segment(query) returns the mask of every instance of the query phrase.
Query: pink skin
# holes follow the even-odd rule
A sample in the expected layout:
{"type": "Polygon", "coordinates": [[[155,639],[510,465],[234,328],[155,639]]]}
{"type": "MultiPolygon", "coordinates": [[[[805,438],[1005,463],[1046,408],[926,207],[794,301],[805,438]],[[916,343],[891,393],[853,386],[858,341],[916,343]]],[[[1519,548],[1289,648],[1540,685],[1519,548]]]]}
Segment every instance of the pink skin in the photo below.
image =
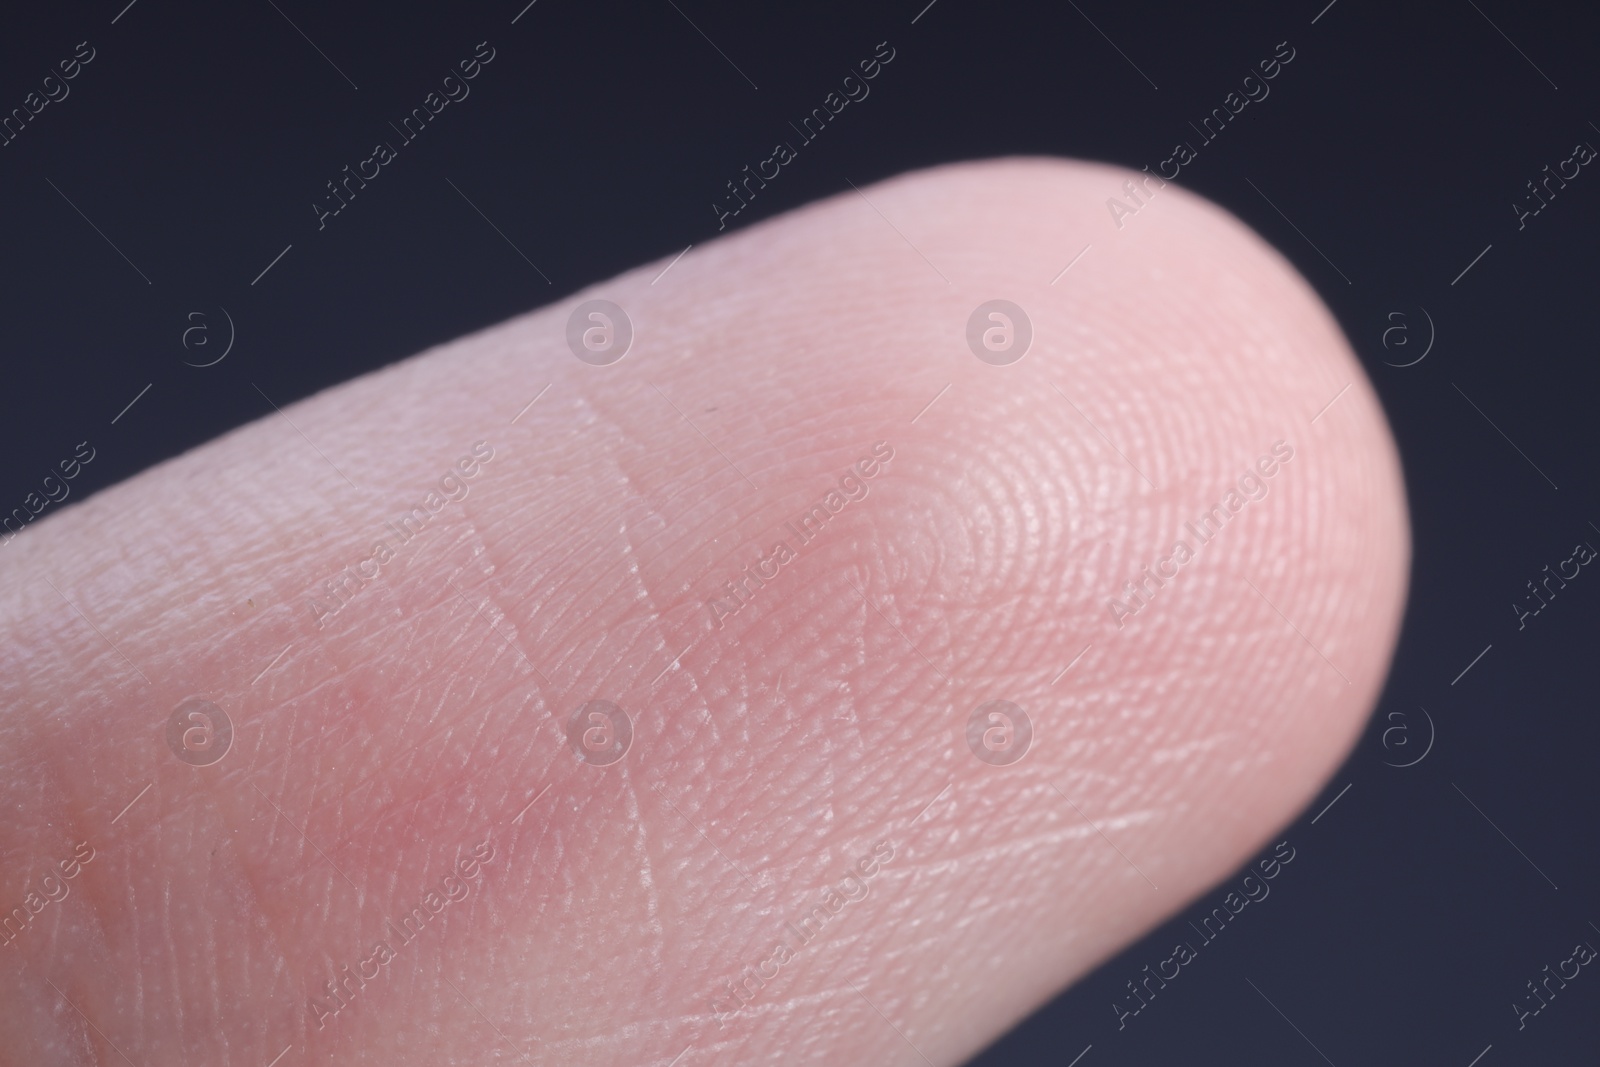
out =
{"type": "Polygon", "coordinates": [[[1220,209],[1169,186],[1117,230],[1103,206],[1129,175],[1097,164],[1014,160],[940,168],[846,194],[695,248],[654,285],[664,261],[290,407],[35,524],[0,553],[0,909],[9,909],[81,840],[96,854],[0,953],[0,1034],[16,1062],[246,1065],[379,1064],[585,1063],[708,1063],[953,1064],[1275,840],[1349,750],[1384,680],[1403,604],[1410,548],[1398,458],[1372,391],[1325,307],[1280,256],[1220,209]],[[1123,626],[1108,605],[1281,440],[1294,457],[1123,626]],[[319,628],[310,599],[374,545],[480,439],[494,457],[319,628]],[[591,297],[624,306],[637,332],[627,358],[607,368],[581,364],[565,347],[567,313],[591,297]],[[214,767],[187,767],[166,749],[167,716],[194,695],[228,711],[234,748],[214,767]],[[1032,350],[1010,367],[980,363],[964,341],[971,309],[999,297],[1021,304],[1033,322],[1032,350]],[[997,698],[1026,708],[1036,732],[1031,752],[1010,767],[980,763],[964,738],[971,709],[997,698]],[[580,762],[567,740],[568,716],[590,699],[614,700],[632,715],[632,749],[610,767],[580,762]],[[882,440],[894,457],[803,547],[784,528],[882,440]],[[440,886],[469,848],[487,840],[494,854],[408,945],[385,926],[440,886]],[[721,627],[708,602],[782,538],[799,551],[721,627]],[[396,955],[319,1027],[310,999],[387,937],[396,955]],[[790,927],[820,905],[827,920],[807,944],[790,927]],[[741,1006],[727,983],[760,970],[741,1006]]]}

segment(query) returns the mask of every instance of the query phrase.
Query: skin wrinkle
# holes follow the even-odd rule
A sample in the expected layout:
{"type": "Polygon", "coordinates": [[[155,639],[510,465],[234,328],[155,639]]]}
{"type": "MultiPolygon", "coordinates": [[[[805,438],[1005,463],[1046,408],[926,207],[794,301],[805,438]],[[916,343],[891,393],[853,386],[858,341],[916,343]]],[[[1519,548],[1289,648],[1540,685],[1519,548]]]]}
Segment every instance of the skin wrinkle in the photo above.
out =
{"type": "MultiPolygon", "coordinates": [[[[1145,885],[1138,875],[1100,839],[1096,829],[1083,822],[1070,808],[1065,808],[1067,817],[1077,822],[1076,827],[1070,823],[1048,830],[1031,830],[1004,844],[988,845],[967,851],[954,852],[921,866],[908,861],[902,874],[909,880],[918,875],[928,875],[959,870],[962,864],[980,860],[988,861],[1011,854],[1031,852],[1043,845],[1071,841],[1092,842],[1105,849],[1108,856],[1123,868],[1134,884],[1145,885]]],[[[1113,822],[1099,818],[1094,821],[1101,832],[1140,825],[1160,819],[1165,809],[1156,807],[1148,812],[1124,816],[1113,822]]],[[[1149,869],[1141,862],[1141,869],[1149,869]]]]}
{"type": "MultiPolygon", "coordinates": [[[[599,574],[591,574],[582,568],[572,568],[565,579],[559,579],[544,603],[548,604],[564,584],[584,589],[591,589],[610,579],[618,568],[624,569],[637,562],[639,545],[635,545],[625,541],[626,549],[618,561],[599,574]]],[[[585,406],[592,414],[591,424],[604,420],[607,432],[627,434],[625,420],[609,418],[603,413],[592,397],[580,388],[577,392],[577,402],[585,406]]],[[[600,543],[609,531],[608,524],[596,521],[594,534],[582,545],[572,550],[571,557],[582,558],[586,552],[600,543]]],[[[632,485],[632,480],[619,461],[610,465],[623,480],[625,486],[632,485]]],[[[577,604],[581,599],[574,595],[567,603],[577,604]]],[[[549,418],[548,413],[534,419],[537,426],[540,418],[549,418]]],[[[563,623],[565,618],[553,621],[555,626],[563,623]]],[[[671,528],[669,523],[661,532],[671,528]]]]}
{"type": "MultiPolygon", "coordinates": [[[[643,553],[643,544],[633,542],[624,530],[622,559],[611,567],[602,577],[608,577],[617,567],[628,566],[630,576],[634,578],[639,596],[649,611],[651,624],[663,619],[675,609],[670,607],[664,613],[660,608],[661,599],[658,595],[653,584],[646,576],[649,560],[643,553]]],[[[639,480],[629,472],[625,452],[618,454],[613,465],[625,488],[633,496],[649,499],[649,495],[637,491],[639,480]]],[[[678,653],[671,652],[675,635],[668,632],[664,622],[660,627],[658,647],[660,652],[668,656],[687,653],[681,648],[678,653]]],[[[610,424],[615,431],[625,432],[626,420],[612,417],[610,424]]],[[[677,666],[668,671],[688,670],[680,657],[677,666]]],[[[662,535],[671,530],[673,524],[668,522],[663,525],[662,535]]],[[[699,687],[691,676],[688,681],[696,691],[699,687]]],[[[670,498],[662,503],[664,507],[672,503],[670,498]]],[[[669,580],[663,575],[663,582],[669,580]]]]}
{"type": "MultiPolygon", "coordinates": [[[[475,800],[495,779],[483,772],[499,772],[510,767],[526,766],[526,754],[520,751],[509,751],[504,753],[491,753],[480,759],[469,754],[458,761],[454,769],[438,774],[423,771],[420,778],[413,774],[408,780],[407,790],[398,791],[396,799],[381,806],[370,815],[353,825],[333,849],[346,845],[356,848],[364,844],[374,849],[391,834],[401,841],[414,837],[407,826],[388,828],[391,818],[399,816],[404,808],[410,807],[413,813],[430,799],[458,797],[469,810],[476,808],[475,800]],[[417,792],[418,797],[401,799],[408,792],[417,792]],[[432,787],[421,787],[430,777],[432,787]]],[[[524,824],[537,819],[538,813],[531,810],[524,818],[524,824]]],[[[469,743],[465,746],[470,753],[474,746],[469,743]]],[[[550,742],[548,735],[543,741],[547,746],[550,742]]]]}
{"type": "MultiPolygon", "coordinates": [[[[424,686],[415,679],[437,669],[428,664],[410,668],[409,664],[442,648],[433,658],[439,662],[460,662],[454,654],[469,640],[476,641],[475,648],[488,650],[491,669],[506,653],[517,654],[505,637],[507,615],[497,619],[483,608],[498,609],[491,575],[483,575],[485,581],[470,592],[461,588],[463,574],[458,570],[436,591],[430,591],[430,603],[380,632],[406,640],[405,648],[383,650],[388,662],[407,664],[412,674],[403,693],[411,702],[401,720],[385,728],[385,733],[401,741],[414,720],[422,723],[420,730],[435,731],[440,724],[451,725],[440,712],[444,701],[449,699],[451,687],[469,676],[461,669],[451,671],[437,688],[439,692],[426,712],[421,711],[424,686]],[[461,620],[458,627],[427,624],[429,615],[461,620]],[[420,633],[434,639],[426,645],[416,639],[420,633]],[[481,592],[485,602],[474,602],[474,594],[481,592]],[[500,644],[489,642],[483,634],[493,636],[500,644]],[[469,639],[474,630],[482,631],[469,639]]],[[[488,681],[501,678],[501,672],[488,670],[483,677],[470,679],[473,688],[485,688],[488,681]]],[[[512,637],[520,636],[520,627],[512,637]]]]}
{"type": "MultiPolygon", "coordinates": [[[[80,1037],[80,1043],[87,1047],[97,1042],[80,1012],[86,1013],[90,1019],[98,1018],[108,999],[99,995],[100,984],[90,985],[98,979],[103,984],[103,978],[92,971],[51,979],[76,1006],[76,1010],[61,1004],[61,1009],[70,1016],[68,1023],[80,1037]]],[[[93,945],[102,959],[106,956],[111,932],[105,919],[109,914],[109,896],[106,892],[96,893],[91,890],[88,894],[93,918],[93,945]]],[[[139,1008],[145,1004],[146,981],[141,973],[131,989],[133,1003],[139,1008]]],[[[101,862],[101,851],[97,845],[95,862],[101,862]]],[[[89,867],[78,878],[84,880],[93,868],[89,867]]]]}
{"type": "MultiPolygon", "coordinates": [[[[287,783],[287,777],[297,760],[304,761],[304,749],[307,745],[323,739],[311,717],[311,709],[332,704],[348,703],[348,678],[337,669],[319,680],[310,688],[281,699],[272,700],[259,710],[252,721],[261,725],[262,741],[257,751],[267,745],[267,733],[275,724],[283,736],[278,755],[269,755],[251,774],[275,774],[281,790],[287,783]]],[[[243,773],[229,768],[223,773],[243,778],[243,773]]]]}
{"type": "MultiPolygon", "coordinates": [[[[720,482],[739,495],[738,499],[745,499],[747,487],[742,478],[720,456],[713,453],[699,456],[692,464],[706,470],[706,478],[669,489],[667,497],[660,502],[663,511],[682,498],[695,495],[705,502],[700,505],[700,510],[708,514],[695,527],[684,529],[675,546],[682,543],[715,541],[726,531],[726,527],[714,525],[715,518],[723,511],[733,510],[733,505],[717,505],[710,503],[712,497],[701,493],[702,487],[720,482]]],[[[703,452],[706,446],[693,427],[684,423],[678,413],[663,405],[663,412],[671,411],[670,415],[662,415],[674,421],[668,433],[683,435],[689,456],[703,452]]],[[[692,590],[697,581],[703,581],[714,574],[719,564],[709,563],[702,568],[694,571],[685,585],[686,592],[692,590]]],[[[616,458],[620,471],[631,485],[642,485],[641,479],[627,473],[627,457],[625,453],[616,458]]],[[[681,601],[668,609],[669,615],[685,606],[681,601]]],[[[641,451],[646,457],[651,455],[650,449],[641,441],[641,451]]],[[[642,465],[652,469],[656,464],[647,459],[642,465]]],[[[672,529],[675,524],[669,521],[662,532],[672,529]]],[[[613,421],[626,424],[626,420],[619,415],[613,421]]],[[[646,399],[653,399],[659,404],[661,400],[652,393],[646,399]]]]}
{"type": "MultiPolygon", "coordinates": [[[[494,670],[502,661],[516,662],[520,660],[516,643],[521,631],[511,622],[512,634],[506,633],[508,619],[496,601],[492,581],[485,583],[483,604],[474,604],[471,597],[456,597],[456,605],[438,607],[439,612],[454,609],[466,618],[457,635],[449,637],[439,664],[457,662],[481,650],[488,656],[489,664],[483,675],[458,669],[449,671],[435,694],[430,695],[422,686],[411,687],[404,694],[410,706],[400,730],[416,719],[431,725],[447,722],[446,709],[450,706],[471,708],[487,702],[478,698],[485,688],[486,679],[499,676],[502,672],[494,670]]],[[[414,642],[402,655],[409,660],[425,654],[427,650],[415,650],[414,642]]],[[[413,745],[409,752],[424,753],[425,747],[413,745]]],[[[447,727],[453,734],[461,724],[454,723],[447,727]]]]}
{"type": "MultiPolygon", "coordinates": [[[[162,920],[157,926],[158,935],[168,948],[167,965],[167,977],[169,986],[176,988],[182,984],[183,978],[192,978],[193,974],[180,976],[177,972],[177,955],[174,951],[175,941],[171,919],[172,913],[172,902],[170,888],[162,893],[161,904],[162,920]]],[[[182,996],[172,998],[171,1010],[176,1017],[177,1024],[181,1027],[186,1016],[184,1000],[182,996]]],[[[213,955],[211,967],[214,971],[218,957],[213,955]]]]}
{"type": "MultiPolygon", "coordinates": [[[[322,970],[328,970],[335,961],[333,960],[328,960],[322,965],[322,970]]],[[[320,857],[312,856],[312,861],[325,866],[325,862],[320,857]]],[[[330,855],[337,851],[337,845],[329,844],[330,855]]],[[[393,904],[393,898],[391,897],[389,903],[393,904]]],[[[341,884],[335,888],[343,888],[341,884]]],[[[310,855],[309,850],[305,850],[308,855],[310,855]]]]}
{"type": "MultiPolygon", "coordinates": [[[[94,923],[95,941],[102,957],[106,956],[109,942],[108,929],[118,924],[108,922],[113,884],[120,893],[137,893],[137,882],[131,886],[104,874],[112,863],[126,865],[135,862],[138,830],[130,824],[121,824],[113,836],[105,836],[98,842],[84,830],[76,830],[74,840],[89,840],[96,849],[96,858],[74,881],[74,894],[61,904],[67,904],[81,892],[87,902],[88,914],[94,923]]],[[[128,991],[120,986],[102,997],[97,988],[86,985],[69,987],[58,981],[76,1005],[93,1019],[104,1017],[108,999],[128,991]]],[[[170,894],[162,894],[161,899],[161,919],[145,924],[145,928],[152,926],[171,949],[170,894]]],[[[64,802],[71,803],[66,783],[75,780],[72,767],[55,763],[53,770],[64,802]]],[[[137,1009],[134,1019],[148,1018],[145,1007],[146,983],[137,979],[132,985],[133,1002],[137,1009]]],[[[140,802],[153,807],[161,803],[163,791],[158,787],[140,802]]],[[[141,940],[141,930],[137,926],[121,939],[132,944],[141,940]]],[[[161,837],[165,823],[158,822],[143,833],[161,837]]],[[[80,809],[78,825],[89,823],[91,812],[80,809]]],[[[176,963],[168,966],[170,980],[176,972],[176,963]]],[[[251,885],[248,871],[241,871],[247,885],[251,885]]],[[[275,943],[281,936],[275,928],[271,933],[275,943]]],[[[169,951],[168,959],[176,961],[177,955],[169,951]]],[[[51,749],[50,753],[71,751],[63,749],[51,749]]],[[[136,906],[129,911],[137,916],[136,906]]],[[[170,985],[178,985],[177,981],[168,980],[170,985]]],[[[82,1019],[73,1011],[73,1018],[82,1019]]],[[[85,1027],[85,1034],[93,1034],[85,1027]]],[[[112,1054],[119,1063],[122,1059],[112,1054]]]]}
{"type": "MultiPolygon", "coordinates": [[[[747,837],[744,823],[769,841],[794,842],[797,835],[813,832],[816,810],[794,812],[772,797],[784,786],[793,782],[796,774],[805,774],[806,789],[795,785],[792,791],[808,796],[819,796],[818,806],[826,807],[826,799],[830,794],[831,767],[824,760],[811,767],[776,767],[768,781],[770,787],[743,805],[725,789],[728,759],[717,763],[708,762],[705,772],[716,785],[708,794],[723,800],[718,816],[744,820],[735,826],[732,834],[742,841],[747,837]]],[[[779,847],[763,856],[763,868],[771,870],[773,885],[784,886],[796,875],[796,859],[779,847]]],[[[787,716],[782,722],[775,724],[779,744],[785,747],[806,744],[811,740],[803,733],[808,723],[793,716],[787,716]]],[[[741,730],[748,728],[748,716],[741,716],[738,723],[741,730]]],[[[739,744],[749,744],[748,734],[735,739],[739,744]]],[[[831,821],[831,815],[824,813],[821,821],[825,825],[831,821]]],[[[716,752],[728,752],[728,747],[719,745],[716,752]]],[[[797,846],[790,851],[804,851],[797,846]]]]}
{"type": "Polygon", "coordinates": [[[649,838],[646,821],[642,818],[638,792],[633,781],[635,772],[625,766],[621,780],[627,789],[627,796],[630,812],[634,817],[635,827],[636,852],[641,862],[639,877],[646,894],[647,919],[646,926],[654,938],[647,951],[656,968],[665,969],[665,930],[660,918],[661,902],[656,886],[650,857],[649,838]]]}
{"type": "MultiPolygon", "coordinates": [[[[571,679],[564,688],[564,692],[576,689],[584,679],[595,673],[595,666],[607,641],[613,634],[626,629],[638,634],[640,629],[654,628],[654,618],[637,618],[628,613],[611,626],[597,633],[595,638],[587,642],[587,649],[580,647],[571,650],[569,657],[583,656],[582,662],[571,666],[571,679]],[[634,625],[622,627],[625,621],[634,625]]],[[[643,636],[631,636],[624,639],[629,643],[616,651],[617,661],[633,665],[630,677],[610,689],[619,699],[636,691],[642,682],[645,668],[638,657],[629,654],[642,645],[643,636]]],[[[611,565],[603,575],[597,576],[573,590],[574,594],[567,601],[561,618],[554,621],[553,626],[568,625],[567,611],[575,610],[577,604],[584,602],[583,591],[602,589],[600,580],[613,576],[618,571],[628,572],[630,549],[624,548],[621,560],[611,565]]],[[[614,588],[606,588],[601,592],[600,603],[609,605],[623,595],[621,585],[614,588]]],[[[558,660],[558,666],[568,666],[568,657],[558,660]]],[[[633,584],[641,592],[645,584],[641,581],[633,584]]]]}
{"type": "MultiPolygon", "coordinates": [[[[407,763],[444,737],[459,734],[461,722],[437,715],[432,717],[437,727],[399,751],[379,769],[330,802],[346,801],[370,785],[376,787],[385,780],[385,774],[407,763]]],[[[475,638],[479,649],[488,649],[493,660],[503,659],[501,646],[505,644],[472,608],[472,614],[453,592],[430,609],[454,613],[461,617],[462,639],[476,627],[481,627],[485,633],[475,638]]],[[[485,721],[493,714],[493,706],[518,688],[526,679],[518,678],[504,684],[502,690],[472,704],[473,708],[482,708],[485,721]]],[[[395,812],[393,807],[381,807],[361,823],[342,831],[339,838],[340,843],[360,834],[365,828],[381,823],[395,812]]],[[[308,823],[329,814],[323,806],[314,805],[309,809],[308,823]]],[[[448,780],[440,785],[438,791],[453,787],[463,787],[468,780],[464,776],[456,780],[448,780]]],[[[441,702],[453,679],[462,675],[455,671],[441,688],[441,702]]],[[[499,673],[489,674],[485,676],[497,677],[499,673]]]]}
{"type": "MultiPolygon", "coordinates": [[[[315,840],[305,815],[285,805],[282,784],[278,783],[280,787],[278,794],[266,793],[268,803],[252,791],[247,801],[253,800],[257,809],[248,815],[248,823],[255,824],[258,818],[269,821],[265,831],[264,852],[272,853],[280,841],[287,842],[297,859],[275,884],[280,892],[308,877],[340,876],[330,868],[328,861],[311,846],[315,840]],[[284,811],[274,810],[273,805],[284,811]]],[[[218,797],[214,806],[219,813],[228,810],[227,797],[218,797]]],[[[232,805],[244,810],[246,805],[232,805]]]]}
{"type": "MultiPolygon", "coordinates": [[[[224,839],[215,851],[227,850],[228,856],[224,862],[233,864],[236,876],[251,895],[251,900],[268,932],[269,940],[261,948],[262,953],[275,961],[280,970],[287,968],[287,957],[284,925],[276,920],[265,904],[265,897],[249,866],[232,857],[234,851],[226,847],[239,830],[229,827],[227,831],[229,837],[224,839]]],[[[173,946],[168,946],[172,949],[170,956],[174,967],[180,957],[173,946]]],[[[163,928],[171,931],[170,912],[164,917],[163,928]]],[[[220,953],[214,951],[207,958],[212,961],[220,960],[220,953]]],[[[141,1017],[149,1017],[141,1011],[141,1017]]],[[[219,995],[217,1003],[223,1002],[219,995]]]]}
{"type": "MultiPolygon", "coordinates": [[[[342,848],[358,846],[364,837],[370,836],[392,818],[400,815],[403,808],[409,808],[410,822],[402,829],[402,833],[410,833],[415,822],[418,810],[431,800],[461,792],[461,782],[447,779],[428,788],[416,790],[417,795],[404,801],[397,800],[386,806],[381,806],[370,816],[355,825],[340,839],[334,842],[329,848],[329,855],[338,855],[342,848]]],[[[433,775],[425,775],[424,780],[430,779],[433,775]]]]}
{"type": "MultiPolygon", "coordinates": [[[[385,780],[388,773],[410,762],[442,738],[453,737],[462,731],[457,724],[442,725],[435,733],[423,738],[344,793],[328,803],[340,801],[353,801],[370,786],[375,788],[385,780]]],[[[380,825],[396,812],[399,802],[390,806],[378,808],[370,818],[346,832],[332,847],[335,851],[358,836],[364,827],[380,825]]],[[[458,783],[447,780],[409,805],[414,808],[424,800],[442,795],[458,783]]],[[[328,814],[322,806],[315,806],[308,813],[308,820],[314,820],[328,814]]],[[[479,721],[480,733],[494,713],[490,708],[479,721]]]]}
{"type": "MultiPolygon", "coordinates": [[[[686,807],[686,812],[699,823],[702,810],[713,823],[700,825],[709,834],[715,834],[718,824],[728,825],[726,841],[721,847],[765,889],[769,887],[781,897],[783,889],[797,874],[800,861],[793,853],[800,850],[783,848],[781,843],[792,839],[786,823],[799,823],[802,828],[810,821],[806,814],[791,813],[784,804],[771,800],[765,790],[757,801],[742,797],[739,779],[730,780],[730,772],[739,769],[724,755],[732,749],[718,747],[715,751],[724,758],[714,763],[709,756],[704,766],[696,769],[712,784],[700,809],[686,807]],[[757,845],[751,841],[767,843],[759,868],[745,859],[757,845]]],[[[830,761],[823,759],[807,774],[805,795],[817,797],[817,804],[826,805],[832,793],[830,761]]],[[[806,722],[791,717],[773,725],[778,745],[811,743],[805,735],[806,722]]],[[[774,787],[786,785],[801,768],[775,768],[769,780],[774,787]]],[[[749,708],[742,708],[737,714],[739,726],[745,729],[752,716],[749,708]]],[[[693,805],[694,797],[688,796],[677,803],[693,805]]]]}

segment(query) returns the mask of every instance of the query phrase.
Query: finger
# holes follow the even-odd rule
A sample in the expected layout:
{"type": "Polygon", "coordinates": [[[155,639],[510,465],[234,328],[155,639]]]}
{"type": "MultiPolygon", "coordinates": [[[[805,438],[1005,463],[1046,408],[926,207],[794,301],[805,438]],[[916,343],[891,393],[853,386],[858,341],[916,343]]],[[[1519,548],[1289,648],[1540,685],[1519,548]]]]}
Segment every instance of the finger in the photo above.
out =
{"type": "Polygon", "coordinates": [[[1148,208],[1114,228],[1103,204],[1130,176],[1096,164],[1013,161],[942,168],[843,195],[665,261],[285,409],[38,524],[5,548],[4,641],[3,908],[23,904],[8,932],[0,1024],[21,1058],[178,1063],[289,1063],[680,1062],[953,1063],[1235,867],[1305,804],[1350,746],[1384,679],[1402,604],[1409,550],[1398,463],[1375,397],[1325,307],[1288,265],[1228,214],[1173,187],[1143,186],[1148,208]],[[70,895],[25,903],[48,869],[70,895]],[[58,865],[81,842],[94,851],[71,878],[58,865]]]}

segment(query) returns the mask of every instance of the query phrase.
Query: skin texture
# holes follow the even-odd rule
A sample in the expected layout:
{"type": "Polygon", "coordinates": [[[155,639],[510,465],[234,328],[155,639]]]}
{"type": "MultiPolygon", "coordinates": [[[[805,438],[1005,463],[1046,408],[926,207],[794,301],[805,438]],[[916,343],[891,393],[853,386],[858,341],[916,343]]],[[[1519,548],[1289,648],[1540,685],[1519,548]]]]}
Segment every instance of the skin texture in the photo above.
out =
{"type": "Polygon", "coordinates": [[[698,247],[652,286],[666,260],[289,407],[39,522],[0,551],[0,908],[11,909],[82,841],[94,856],[0,953],[0,1036],[16,1062],[247,1065],[349,1064],[642,1063],[706,1063],[953,1064],[1246,860],[1309,802],[1354,741],[1385,677],[1403,605],[1410,547],[1398,458],[1373,392],[1326,308],[1282,258],[1221,209],[1170,185],[1118,230],[1103,205],[1130,175],[1098,164],[1015,160],[937,168],[840,196],[698,247]],[[1294,454],[1138,612],[1120,618],[1109,602],[1163,557],[1279,441],[1294,454]],[[569,311],[596,296],[624,306],[637,333],[625,359],[605,368],[579,362],[564,340],[569,311]],[[208,768],[180,763],[165,744],[167,718],[191,696],[220,705],[236,731],[227,757],[208,768]],[[996,297],[1024,307],[1035,335],[1023,360],[992,367],[966,347],[967,316],[996,297]],[[992,767],[967,747],[968,715],[997,698],[1025,708],[1037,736],[1021,762],[992,767]],[[632,716],[632,748],[609,767],[580,761],[567,736],[573,710],[601,698],[632,716]],[[804,546],[785,529],[881,441],[894,455],[804,546]],[[388,529],[481,440],[494,456],[405,544],[388,529]],[[707,605],[782,538],[798,551],[735,615],[707,605]],[[325,585],[384,540],[395,554],[337,600],[325,585]],[[440,910],[407,942],[388,926],[433,892],[440,910]],[[335,1001],[324,988],[347,966],[377,975],[335,1001]],[[461,883],[442,881],[475,846],[491,857],[461,883]]]}

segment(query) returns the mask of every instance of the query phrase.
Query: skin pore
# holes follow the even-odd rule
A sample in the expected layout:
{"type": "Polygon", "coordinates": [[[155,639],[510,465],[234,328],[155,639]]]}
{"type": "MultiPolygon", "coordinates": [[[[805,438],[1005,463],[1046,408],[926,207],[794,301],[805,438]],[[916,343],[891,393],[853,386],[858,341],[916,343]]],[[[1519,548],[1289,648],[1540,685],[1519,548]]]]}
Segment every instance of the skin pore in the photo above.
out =
{"type": "Polygon", "coordinates": [[[1399,460],[1373,391],[1326,308],[1283,258],[1224,211],[1174,186],[1118,231],[1103,208],[1128,172],[1074,161],[1009,160],[937,168],[836,197],[698,246],[655,286],[663,261],[290,406],[112,488],[50,509],[0,551],[0,910],[14,907],[84,842],[94,858],[0,950],[0,1036],[18,1063],[247,1065],[484,1063],[691,1064],[953,1064],[1270,844],[1348,752],[1383,684],[1403,608],[1410,549],[1399,460]],[[1294,458],[1136,613],[1106,609],[1277,442],[1294,458]],[[592,297],[616,302],[633,321],[632,349],[610,366],[580,362],[566,344],[568,312],[592,297]],[[974,358],[963,333],[974,307],[999,297],[1026,310],[1034,337],[1025,358],[1002,367],[974,358]],[[976,758],[966,739],[972,709],[1000,699],[1027,710],[1034,737],[1025,759],[1003,766],[976,758]],[[223,760],[197,767],[168,749],[168,718],[195,698],[227,713],[233,737],[223,760]],[[820,503],[881,441],[893,457],[802,544],[785,526],[820,503]],[[581,757],[583,730],[612,745],[623,710],[632,739],[614,762],[581,757]],[[773,574],[733,611],[708,609],[733,579],[773,574]],[[359,585],[330,611],[328,579],[368,559],[359,585]],[[479,462],[436,511],[427,499],[466,456],[479,462]],[[403,545],[390,525],[420,505],[429,517],[403,545]]]}

